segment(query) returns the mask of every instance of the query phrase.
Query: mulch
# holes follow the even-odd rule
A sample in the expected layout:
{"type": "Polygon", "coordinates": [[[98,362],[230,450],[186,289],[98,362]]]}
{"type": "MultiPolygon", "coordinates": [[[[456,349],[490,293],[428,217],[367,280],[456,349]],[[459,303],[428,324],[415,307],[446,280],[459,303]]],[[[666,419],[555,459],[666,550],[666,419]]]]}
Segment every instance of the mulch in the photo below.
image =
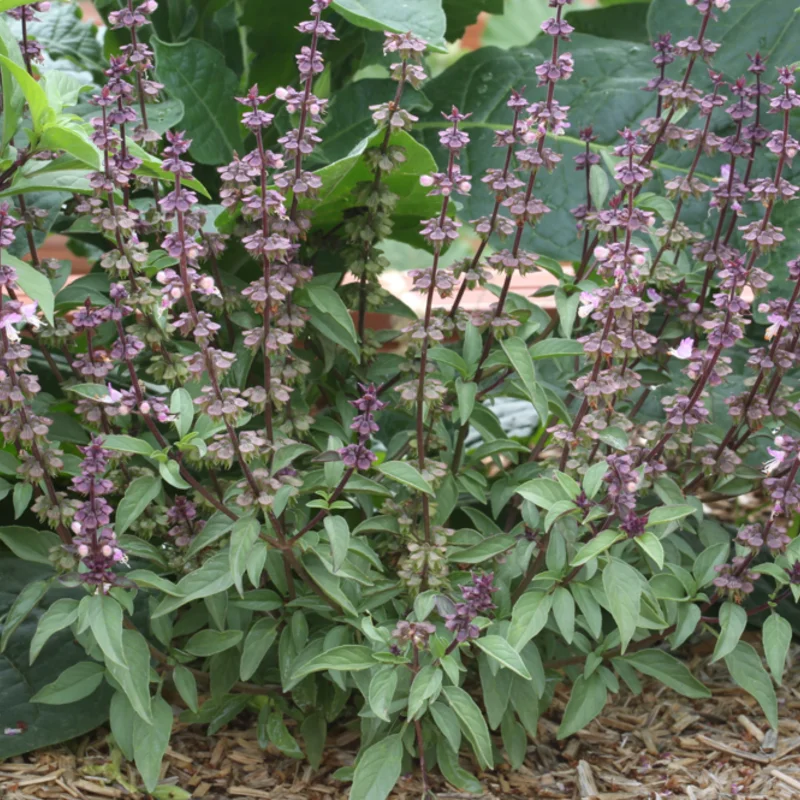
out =
{"type": "MultiPolygon", "coordinates": [[[[568,697],[568,687],[558,687],[553,707],[539,723],[539,736],[529,744],[525,766],[517,772],[501,768],[491,773],[478,773],[484,787],[483,796],[461,794],[441,781],[434,786],[441,800],[495,800],[565,798],[580,800],[632,800],[636,798],[686,798],[690,800],[786,800],[800,796],[800,653],[800,646],[791,653],[784,685],[778,690],[780,723],[777,733],[770,730],[756,701],[732,684],[724,668],[708,663],[707,654],[695,653],[691,665],[713,693],[709,700],[688,700],[652,682],[639,697],[624,689],[590,726],[564,742],[556,741],[557,726],[568,697]]],[[[260,751],[254,729],[227,728],[210,738],[198,726],[179,726],[173,737],[162,772],[162,783],[183,787],[194,798],[209,800],[346,800],[349,786],[331,777],[338,768],[354,763],[358,734],[348,730],[329,737],[326,760],[318,771],[271,750],[260,751]]],[[[4,800],[94,800],[144,797],[134,791],[138,778],[132,765],[112,762],[103,730],[80,740],[0,763],[0,797],[4,800]]],[[[403,776],[393,800],[411,800],[421,795],[419,775],[403,776]]]]}

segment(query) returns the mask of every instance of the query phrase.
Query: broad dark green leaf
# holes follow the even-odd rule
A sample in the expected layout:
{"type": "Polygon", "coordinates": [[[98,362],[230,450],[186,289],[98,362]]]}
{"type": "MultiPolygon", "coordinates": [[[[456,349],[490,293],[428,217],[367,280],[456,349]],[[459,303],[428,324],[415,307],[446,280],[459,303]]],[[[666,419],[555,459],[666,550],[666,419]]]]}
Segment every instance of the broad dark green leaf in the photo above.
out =
{"type": "Polygon", "coordinates": [[[232,158],[234,151],[242,152],[242,142],[239,127],[241,108],[233,98],[239,91],[238,78],[225,64],[224,55],[206,42],[196,39],[191,39],[178,43],[169,43],[154,37],[152,41],[156,57],[156,75],[165,86],[170,97],[180,99],[184,105],[184,114],[182,122],[193,141],[190,153],[200,163],[216,165],[226,163],[232,158]]]}
{"type": "MultiPolygon", "coordinates": [[[[548,143],[565,157],[555,172],[539,182],[536,193],[552,210],[534,232],[525,234],[522,245],[536,252],[562,261],[580,258],[582,242],[576,235],[571,209],[585,202],[585,175],[572,167],[572,158],[585,148],[572,133],[592,124],[598,137],[595,150],[609,152],[621,129],[637,126],[638,120],[648,115],[653,102],[653,95],[639,90],[653,72],[650,48],[643,44],[613,41],[577,33],[572,36],[568,49],[575,61],[575,71],[570,80],[558,83],[557,94],[559,102],[570,106],[570,133],[548,143]]],[[[438,145],[438,133],[446,123],[439,115],[440,110],[455,105],[473,113],[462,125],[472,138],[465,155],[471,175],[481,175],[489,167],[502,167],[502,153],[491,146],[495,128],[510,128],[512,113],[505,105],[512,89],[537,86],[536,67],[550,57],[550,39],[545,36],[524,47],[508,51],[486,46],[465,56],[424,86],[433,107],[415,129],[442,164],[447,155],[438,145]]],[[[494,202],[493,194],[476,186],[470,198],[464,198],[465,208],[459,215],[467,220],[491,213],[494,202]]],[[[510,16],[508,3],[506,15],[519,27],[519,22],[510,16]]],[[[534,100],[534,90],[525,94],[534,100]]],[[[551,16],[544,6],[544,16],[551,16]]]]}
{"type": "MultiPolygon", "coordinates": [[[[83,648],[77,645],[71,632],[66,630],[55,632],[44,645],[38,658],[30,667],[29,654],[38,623],[51,604],[68,598],[75,606],[83,591],[67,590],[56,585],[18,629],[9,642],[6,652],[0,656],[0,706],[3,710],[3,724],[12,726],[19,720],[26,723],[26,729],[19,736],[0,736],[0,760],[39,748],[49,746],[85,733],[102,724],[107,717],[110,690],[105,686],[86,699],[69,704],[68,713],[62,707],[31,702],[31,697],[72,666],[87,659],[83,648]]],[[[32,582],[53,575],[50,569],[6,555],[0,555],[0,620],[6,614],[22,588],[32,582]]]]}
{"type": "Polygon", "coordinates": [[[650,40],[647,25],[649,0],[601,8],[576,9],[566,15],[566,20],[575,28],[576,32],[611,39],[649,44],[650,40]]]}
{"type": "Polygon", "coordinates": [[[394,2],[385,2],[385,0],[334,0],[332,7],[350,22],[370,30],[383,31],[392,31],[400,33],[411,32],[422,38],[435,49],[442,49],[446,26],[445,14],[442,8],[442,0],[398,0],[394,2]]]}

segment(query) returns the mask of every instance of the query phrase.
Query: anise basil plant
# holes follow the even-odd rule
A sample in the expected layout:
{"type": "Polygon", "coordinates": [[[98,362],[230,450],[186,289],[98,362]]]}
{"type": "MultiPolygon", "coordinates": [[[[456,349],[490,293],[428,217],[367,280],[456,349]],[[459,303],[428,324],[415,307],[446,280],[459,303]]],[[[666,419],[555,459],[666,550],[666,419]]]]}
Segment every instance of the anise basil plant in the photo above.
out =
{"type": "MultiPolygon", "coordinates": [[[[711,695],[680,657],[681,646],[696,637],[714,638],[713,653],[777,727],[776,684],[782,680],[800,588],[800,406],[797,381],[800,269],[795,163],[800,102],[791,52],[785,40],[765,54],[742,49],[738,0],[653,0],[643,43],[585,33],[583,12],[555,0],[534,44],[517,51],[479,50],[444,68],[430,52],[442,49],[454,4],[414,0],[421,13],[399,22],[393,3],[315,0],[286,36],[297,45],[276,86],[242,26],[234,58],[200,38],[209,19],[186,16],[187,40],[152,0],[101,4],[108,24],[104,51],[87,39],[69,55],[47,26],[48,14],[75,25],[70,6],[0,0],[3,109],[0,163],[0,410],[1,575],[0,758],[109,722],[114,747],[137,765],[145,790],[154,792],[175,716],[216,730],[236,717],[257,726],[260,745],[319,767],[328,732],[347,725],[361,732],[358,759],[337,773],[355,800],[387,797],[402,775],[417,769],[427,797],[436,773],[461,791],[480,788],[473,773],[507,762],[518,768],[559,683],[570,686],[557,735],[566,738],[590,723],[625,685],[635,693],[650,677],[693,699],[711,695]],[[61,232],[92,270],[81,276],[39,252],[46,232],[61,232]],[[417,310],[391,295],[387,275],[410,267],[417,310]],[[517,291],[520,276],[545,276],[532,296],[517,291]],[[765,658],[741,634],[760,623],[765,658]],[[342,54],[356,37],[363,45],[357,70],[342,54]],[[494,302],[475,308],[473,289],[489,290],[494,302]],[[718,502],[748,496],[724,516],[718,502]],[[521,426],[502,409],[523,407],[521,426]]],[[[217,3],[233,28],[254,11],[217,3]]],[[[766,28],[794,3],[774,3],[762,23],[766,28]]]]}

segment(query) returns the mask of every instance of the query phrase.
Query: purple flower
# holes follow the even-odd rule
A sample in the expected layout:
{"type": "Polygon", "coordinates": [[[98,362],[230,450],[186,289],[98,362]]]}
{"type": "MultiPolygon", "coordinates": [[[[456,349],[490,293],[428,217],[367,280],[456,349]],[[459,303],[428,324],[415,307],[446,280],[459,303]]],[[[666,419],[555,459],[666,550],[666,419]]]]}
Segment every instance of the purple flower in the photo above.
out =
{"type": "Polygon", "coordinates": [[[359,470],[367,470],[377,460],[377,456],[363,444],[351,444],[341,448],[338,452],[344,464],[348,467],[355,468],[359,470]]]}

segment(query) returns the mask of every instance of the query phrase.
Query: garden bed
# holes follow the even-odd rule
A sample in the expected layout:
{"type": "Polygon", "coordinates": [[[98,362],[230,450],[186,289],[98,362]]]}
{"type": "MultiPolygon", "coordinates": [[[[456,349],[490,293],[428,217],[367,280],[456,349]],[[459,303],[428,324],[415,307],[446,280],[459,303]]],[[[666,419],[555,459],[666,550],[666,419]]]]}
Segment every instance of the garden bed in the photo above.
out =
{"type": "MultiPolygon", "coordinates": [[[[480,776],[485,789],[482,799],[572,798],[606,800],[657,798],[781,800],[800,796],[800,646],[790,656],[785,684],[778,690],[780,723],[776,737],[768,728],[755,700],[732,683],[725,670],[707,663],[706,649],[701,644],[690,658],[712,693],[711,699],[691,701],[659,685],[649,683],[638,697],[624,689],[602,715],[584,730],[563,742],[556,741],[557,724],[569,692],[559,687],[553,707],[539,723],[539,740],[529,743],[527,761],[520,771],[502,770],[480,776]]],[[[257,744],[255,726],[229,727],[210,738],[198,726],[177,726],[164,763],[162,782],[184,788],[194,798],[209,800],[344,800],[349,786],[332,778],[338,768],[353,764],[359,734],[345,729],[331,736],[325,762],[318,771],[270,750],[265,754],[257,744]]],[[[0,795],[6,800],[86,800],[138,797],[123,785],[137,783],[134,768],[124,763],[116,776],[103,730],[64,746],[48,749],[0,765],[0,795]]],[[[400,782],[393,798],[417,798],[422,789],[417,775],[407,775],[400,782]]],[[[460,793],[440,782],[437,797],[452,800],[479,796],[460,793]]]]}

